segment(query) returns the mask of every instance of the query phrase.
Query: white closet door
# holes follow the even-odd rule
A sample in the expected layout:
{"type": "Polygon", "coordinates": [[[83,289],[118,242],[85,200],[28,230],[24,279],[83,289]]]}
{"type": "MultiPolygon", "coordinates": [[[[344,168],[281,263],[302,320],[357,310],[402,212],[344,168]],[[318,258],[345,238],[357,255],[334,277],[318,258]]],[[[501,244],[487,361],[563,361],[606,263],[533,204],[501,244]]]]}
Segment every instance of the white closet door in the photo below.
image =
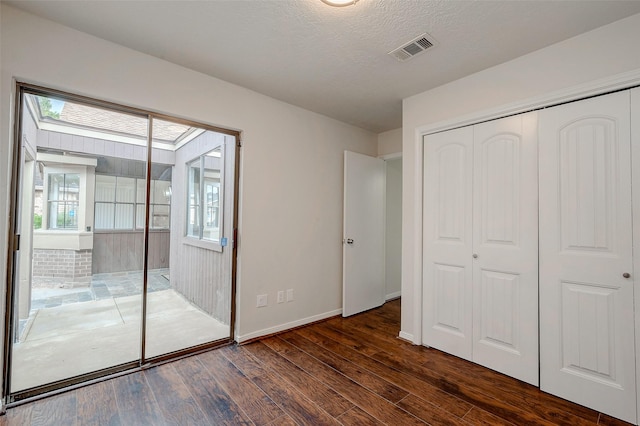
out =
{"type": "Polygon", "coordinates": [[[425,219],[423,235],[423,311],[424,315],[423,338],[425,344],[471,361],[472,351],[472,260],[471,256],[472,242],[472,147],[473,131],[471,127],[467,127],[424,137],[424,215],[425,219]]]}
{"type": "Polygon", "coordinates": [[[538,193],[537,142],[537,113],[528,113],[484,123],[474,126],[473,251],[473,361],[477,363],[534,385],[538,385],[538,193]]]}
{"type": "Polygon", "coordinates": [[[636,411],[632,245],[629,91],[626,91],[544,110],[539,114],[540,210],[540,339],[541,389],[548,392],[628,421],[636,423],[636,411]]]}
{"type": "MultiPolygon", "coordinates": [[[[640,271],[640,255],[638,251],[640,247],[640,88],[635,88],[630,91],[631,95],[631,140],[632,162],[632,176],[633,222],[635,225],[633,229],[633,244],[636,249],[634,259],[634,272],[640,271]]],[[[634,297],[636,310],[635,315],[636,354],[640,354],[640,291],[634,289],[634,297]]],[[[636,368],[636,389],[638,400],[637,405],[638,419],[640,419],[640,392],[638,392],[638,384],[640,384],[640,368],[636,368]]],[[[636,282],[640,282],[634,279],[634,288],[636,282]]]]}

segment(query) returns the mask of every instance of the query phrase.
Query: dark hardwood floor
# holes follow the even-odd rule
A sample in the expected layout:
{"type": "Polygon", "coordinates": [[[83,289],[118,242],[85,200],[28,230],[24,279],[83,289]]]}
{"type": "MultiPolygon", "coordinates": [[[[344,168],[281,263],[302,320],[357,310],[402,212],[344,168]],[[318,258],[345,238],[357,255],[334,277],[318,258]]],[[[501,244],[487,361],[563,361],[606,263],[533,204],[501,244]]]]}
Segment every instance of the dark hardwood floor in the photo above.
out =
{"type": "Polygon", "coordinates": [[[618,425],[627,424],[597,412],[541,392],[537,388],[435,350],[415,346],[398,339],[400,304],[397,299],[378,309],[345,319],[337,318],[242,346],[226,347],[9,409],[6,415],[0,418],[0,425],[220,425],[224,424],[287,425],[360,425],[379,424],[402,425],[422,424],[443,425],[618,425]]]}

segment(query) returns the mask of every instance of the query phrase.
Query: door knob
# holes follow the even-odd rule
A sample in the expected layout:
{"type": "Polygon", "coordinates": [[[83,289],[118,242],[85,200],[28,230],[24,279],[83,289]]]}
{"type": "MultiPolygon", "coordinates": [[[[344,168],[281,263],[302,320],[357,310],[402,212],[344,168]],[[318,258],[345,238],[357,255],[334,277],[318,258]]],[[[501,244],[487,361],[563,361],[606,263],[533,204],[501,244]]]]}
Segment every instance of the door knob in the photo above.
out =
{"type": "Polygon", "coordinates": [[[346,243],[352,245],[354,242],[354,240],[349,238],[346,240],[346,243]]]}
{"type": "Polygon", "coordinates": [[[478,257],[478,254],[475,254],[475,253],[471,256],[475,259],[479,258],[478,257]]]}
{"type": "Polygon", "coordinates": [[[625,272],[624,274],[623,272],[623,277],[626,278],[630,278],[631,274],[630,276],[630,273],[625,272]]]}

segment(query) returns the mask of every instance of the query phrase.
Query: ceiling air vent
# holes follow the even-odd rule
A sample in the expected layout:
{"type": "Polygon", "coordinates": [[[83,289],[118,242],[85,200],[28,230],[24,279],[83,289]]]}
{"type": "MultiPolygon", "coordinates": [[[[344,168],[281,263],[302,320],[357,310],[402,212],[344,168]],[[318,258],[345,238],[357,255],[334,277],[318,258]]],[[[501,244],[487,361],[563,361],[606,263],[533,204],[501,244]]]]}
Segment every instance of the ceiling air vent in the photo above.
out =
{"type": "Polygon", "coordinates": [[[404,61],[422,53],[426,50],[434,45],[428,38],[427,40],[427,34],[422,34],[409,42],[394,50],[388,53],[399,61],[404,61]]]}

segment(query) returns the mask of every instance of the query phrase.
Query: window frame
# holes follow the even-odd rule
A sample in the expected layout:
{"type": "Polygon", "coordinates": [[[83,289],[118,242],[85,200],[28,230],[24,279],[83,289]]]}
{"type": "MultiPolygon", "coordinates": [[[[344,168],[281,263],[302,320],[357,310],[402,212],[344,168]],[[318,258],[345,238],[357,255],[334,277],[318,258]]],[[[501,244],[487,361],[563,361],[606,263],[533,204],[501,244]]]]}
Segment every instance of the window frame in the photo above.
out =
{"type": "Polygon", "coordinates": [[[206,152],[195,157],[185,163],[185,177],[186,175],[185,200],[184,243],[190,245],[221,252],[226,244],[223,244],[224,239],[224,187],[225,143],[222,142],[217,144],[206,152]],[[207,156],[219,149],[220,169],[210,169],[219,171],[219,178],[217,183],[218,191],[218,239],[205,238],[206,209],[209,207],[206,198],[207,194],[206,191],[207,181],[212,179],[207,179],[205,163],[207,156]],[[191,170],[195,169],[194,164],[199,164],[198,183],[198,200],[194,204],[191,200],[192,175],[191,170]],[[190,233],[191,223],[191,207],[197,207],[195,224],[199,225],[197,235],[190,233]]]}
{"type": "MultiPolygon", "coordinates": [[[[113,201],[98,201],[94,195],[94,230],[97,232],[129,232],[144,231],[144,209],[142,213],[143,222],[140,227],[138,210],[140,206],[147,207],[145,202],[139,202],[139,181],[145,182],[142,186],[144,192],[143,201],[146,196],[146,179],[143,178],[97,173],[96,176],[94,192],[98,186],[98,176],[105,177],[114,178],[113,201]],[[133,201],[118,201],[118,179],[132,179],[134,191],[133,201]],[[132,226],[127,228],[118,228],[116,225],[118,206],[132,206],[132,226]],[[98,210],[98,205],[109,205],[113,206],[111,212],[112,216],[110,219],[112,227],[106,228],[97,226],[96,214],[98,210]]],[[[151,196],[149,201],[150,217],[151,219],[149,229],[155,231],[170,231],[171,227],[171,198],[168,196],[168,203],[160,203],[154,202],[156,182],[161,181],[157,179],[151,179],[151,196]],[[153,212],[156,206],[163,206],[168,207],[168,221],[166,226],[162,227],[153,226],[153,212]]],[[[172,182],[168,181],[170,187],[172,182]]]]}
{"type": "Polygon", "coordinates": [[[70,231],[79,232],[79,214],[81,197],[80,197],[82,173],[78,172],[51,171],[46,173],[46,188],[47,186],[46,200],[47,206],[46,229],[52,231],[70,231]],[[62,175],[63,198],[51,199],[51,188],[52,190],[51,178],[55,175],[62,175]],[[77,200],[68,200],[67,195],[68,191],[67,186],[67,176],[75,176],[78,182],[77,195],[77,200]],[[73,210],[66,210],[69,205],[75,206],[75,212],[73,216],[75,223],[75,227],[66,226],[67,212],[73,210]],[[63,226],[57,226],[59,211],[58,206],[61,204],[65,206],[64,211],[63,226]],[[55,222],[56,226],[52,226],[52,216],[54,213],[56,216],[55,222]],[[51,208],[55,202],[56,208],[51,208]]]}

